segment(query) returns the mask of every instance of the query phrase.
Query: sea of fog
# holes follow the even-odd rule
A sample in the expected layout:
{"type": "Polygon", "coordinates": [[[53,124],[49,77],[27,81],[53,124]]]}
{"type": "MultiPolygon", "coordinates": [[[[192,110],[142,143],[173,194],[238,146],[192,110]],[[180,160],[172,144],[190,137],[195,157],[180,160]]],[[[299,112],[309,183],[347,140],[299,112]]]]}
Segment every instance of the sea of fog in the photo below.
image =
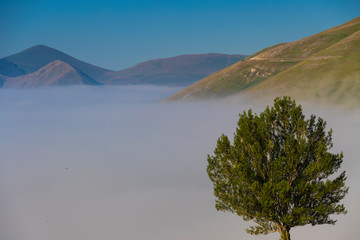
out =
{"type": "MultiPolygon", "coordinates": [[[[265,106],[255,106],[252,102],[239,97],[213,102],[183,103],[165,103],[159,101],[180,89],[173,88],[132,86],[128,87],[81,87],[17,90],[0,90],[0,240],[111,240],[115,239],[134,240],[199,240],[280,239],[277,233],[264,236],[250,236],[243,231],[251,224],[230,213],[216,212],[212,187],[206,173],[206,155],[212,154],[218,137],[223,133],[231,137],[236,125],[239,113],[251,107],[259,112],[265,106]]],[[[344,202],[348,210],[348,215],[337,216],[338,222],[333,226],[328,225],[299,227],[291,230],[292,238],[297,240],[320,239],[332,240],[345,239],[356,239],[360,234],[359,220],[360,212],[360,161],[359,156],[360,112],[323,109],[305,103],[305,112],[323,117],[334,131],[334,152],[344,151],[343,168],[347,173],[350,190],[344,202]]]]}

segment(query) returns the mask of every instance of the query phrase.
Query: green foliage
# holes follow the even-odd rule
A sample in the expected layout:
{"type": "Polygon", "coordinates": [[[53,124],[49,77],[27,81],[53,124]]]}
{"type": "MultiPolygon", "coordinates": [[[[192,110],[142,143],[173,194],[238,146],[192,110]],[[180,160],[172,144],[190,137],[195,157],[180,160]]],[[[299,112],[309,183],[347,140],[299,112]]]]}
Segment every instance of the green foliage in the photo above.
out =
{"type": "Polygon", "coordinates": [[[232,145],[227,136],[223,135],[219,138],[213,156],[208,156],[208,163],[207,172],[214,185],[214,192],[217,210],[231,212],[243,217],[244,220],[252,220],[258,225],[250,228],[246,231],[251,234],[265,234],[278,231],[283,239],[290,239],[290,229],[296,226],[324,224],[333,224],[337,222],[328,215],[346,213],[344,205],[339,203],[348,191],[348,187],[345,186],[345,172],[334,178],[328,178],[340,168],[343,158],[343,153],[335,154],[328,151],[332,148],[332,130],[325,132],[326,123],[323,119],[317,118],[313,115],[307,120],[303,114],[301,105],[297,105],[289,97],[275,98],[273,107],[268,107],[259,115],[255,114],[250,110],[241,114],[232,145]]]}

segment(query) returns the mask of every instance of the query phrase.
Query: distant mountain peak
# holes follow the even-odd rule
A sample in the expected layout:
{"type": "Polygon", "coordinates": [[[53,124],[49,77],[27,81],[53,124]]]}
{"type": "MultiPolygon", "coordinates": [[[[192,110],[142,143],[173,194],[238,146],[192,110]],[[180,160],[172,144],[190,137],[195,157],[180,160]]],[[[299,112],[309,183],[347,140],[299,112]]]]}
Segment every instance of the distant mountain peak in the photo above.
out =
{"type": "Polygon", "coordinates": [[[71,66],[67,63],[60,60],[55,60],[37,71],[38,72],[52,71],[56,70],[56,74],[65,74],[69,72],[79,73],[84,74],[77,70],[71,66]]]}
{"type": "Polygon", "coordinates": [[[42,44],[38,44],[36,45],[35,45],[27,49],[55,49],[42,44]]]}
{"type": "Polygon", "coordinates": [[[0,74],[10,77],[34,73],[46,66],[51,68],[62,61],[61,65],[68,64],[68,66],[61,66],[65,70],[70,66],[100,83],[112,85],[132,85],[137,84],[156,85],[179,86],[187,86],[207,76],[247,57],[246,55],[214,53],[198,54],[188,54],[167,58],[152,59],[121,71],[112,71],[105,69],[83,62],[68,55],[56,49],[40,44],[39,44],[7,57],[0,59],[3,63],[0,62],[0,74]],[[8,70],[12,66],[12,73],[8,70]],[[14,64],[8,64],[9,61],[14,64]]]}
{"type": "Polygon", "coordinates": [[[48,64],[56,60],[60,60],[79,70],[94,79],[100,79],[105,73],[111,71],[109,70],[92,65],[79,60],[56,49],[40,44],[31,47],[20,52],[4,58],[2,58],[17,65],[19,68],[24,70],[26,74],[34,72],[38,70],[48,64]]]}
{"type": "Polygon", "coordinates": [[[44,54],[55,53],[67,55],[65,53],[61,52],[61,51],[51,47],[46,46],[46,45],[39,44],[34,46],[33,46],[26,49],[20,52],[19,54],[23,53],[40,54],[44,54]]]}
{"type": "Polygon", "coordinates": [[[69,64],[60,60],[55,60],[35,72],[27,74],[22,76],[11,78],[7,78],[3,86],[10,88],[31,88],[51,86],[77,85],[99,85],[99,83],[85,74],[69,65],[69,64]]]}
{"type": "Polygon", "coordinates": [[[48,64],[47,66],[53,66],[62,65],[64,66],[75,70],[74,68],[67,63],[60,60],[54,60],[54,61],[48,64]]]}

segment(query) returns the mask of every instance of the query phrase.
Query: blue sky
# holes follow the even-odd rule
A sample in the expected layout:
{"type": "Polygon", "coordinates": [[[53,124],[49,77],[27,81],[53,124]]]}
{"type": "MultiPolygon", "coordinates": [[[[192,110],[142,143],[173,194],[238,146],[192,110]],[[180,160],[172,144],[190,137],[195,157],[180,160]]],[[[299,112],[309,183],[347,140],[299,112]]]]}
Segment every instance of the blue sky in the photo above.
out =
{"type": "Polygon", "coordinates": [[[38,44],[43,44],[57,49],[86,62],[114,70],[120,70],[145,60],[187,54],[216,52],[223,53],[251,54],[265,47],[278,43],[292,41],[314,34],[345,22],[359,15],[360,1],[344,0],[325,0],[279,1],[251,0],[247,1],[221,0],[174,0],[170,1],[156,0],[121,0],[117,1],[73,0],[40,0],[36,1],[24,0],[3,0],[0,4],[0,57],[4,57],[38,44]]]}

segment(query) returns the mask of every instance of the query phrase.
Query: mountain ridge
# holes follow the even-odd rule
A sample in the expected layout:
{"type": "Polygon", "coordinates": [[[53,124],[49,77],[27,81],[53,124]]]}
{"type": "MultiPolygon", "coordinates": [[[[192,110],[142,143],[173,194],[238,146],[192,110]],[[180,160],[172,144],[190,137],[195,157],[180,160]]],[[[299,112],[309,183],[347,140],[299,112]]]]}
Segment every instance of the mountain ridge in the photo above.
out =
{"type": "Polygon", "coordinates": [[[16,77],[7,77],[3,83],[3,88],[31,88],[38,87],[59,86],[72,85],[76,84],[95,85],[100,85],[99,83],[85,74],[66,63],[59,60],[55,60],[36,71],[28,74],[16,77]]]}
{"type": "MultiPolygon", "coordinates": [[[[273,93],[276,92],[276,84],[281,84],[280,79],[272,84],[265,84],[270,79],[275,78],[290,69],[304,61],[319,61],[323,62],[331,57],[317,56],[316,54],[328,49],[347,38],[351,38],[352,34],[355,34],[355,40],[359,39],[355,33],[360,30],[360,16],[345,23],[305,38],[292,42],[279,44],[266,48],[235,64],[227,68],[213,74],[203,79],[183,90],[167,98],[167,100],[184,100],[201,99],[223,97],[239,93],[256,94],[250,90],[253,88],[260,88],[259,86],[265,86],[272,89],[273,93]]],[[[349,55],[349,52],[345,53],[343,49],[338,49],[337,52],[349,55]]],[[[352,62],[360,63],[359,58],[354,58],[352,62]]],[[[307,69],[308,77],[311,75],[311,70],[307,69]]],[[[295,77],[288,74],[286,78],[291,78],[295,77]]],[[[286,94],[285,90],[277,94],[286,94]]],[[[291,89],[291,83],[287,86],[291,89]]],[[[261,95],[259,90],[257,96],[261,95]]],[[[359,71],[353,68],[352,71],[359,71]]],[[[297,78],[301,83],[301,79],[297,78]]],[[[352,50],[357,50],[357,47],[352,50]]],[[[321,92],[321,89],[316,90],[321,92]]],[[[264,96],[266,91],[263,91],[264,96]]],[[[360,98],[360,96],[355,97],[360,98]]]]}
{"type": "Polygon", "coordinates": [[[53,61],[58,60],[65,62],[73,67],[77,68],[82,72],[95,79],[100,77],[106,72],[110,71],[110,70],[86,63],[56,49],[40,44],[26,49],[20,52],[0,59],[0,60],[4,59],[15,64],[20,68],[24,70],[26,74],[34,72],[38,70],[53,61]]]}
{"type": "Polygon", "coordinates": [[[243,92],[247,95],[258,95],[271,97],[271,96],[287,94],[299,98],[314,99],[318,101],[328,101],[334,104],[350,105],[355,106],[360,106],[360,29],[358,31],[329,47],[315,54],[296,65],[269,79],[243,92]],[[310,67],[312,71],[307,71],[310,67]]]}
{"type": "Polygon", "coordinates": [[[188,54],[167,58],[152,59],[144,62],[139,63],[129,68],[118,71],[114,71],[98,67],[79,60],[71,56],[53,48],[42,45],[37,45],[20,52],[0,59],[0,74],[10,77],[15,77],[35,72],[46,65],[54,61],[59,60],[66,63],[100,83],[110,85],[136,85],[143,84],[173,86],[187,86],[207,76],[212,73],[230,65],[246,57],[247,55],[210,53],[208,54],[188,54]]]}
{"type": "Polygon", "coordinates": [[[144,62],[139,63],[132,67],[123,70],[106,73],[105,75],[109,78],[103,82],[105,83],[118,85],[135,84],[173,85],[186,86],[208,75],[245,58],[247,55],[231,54],[208,53],[206,54],[188,54],[167,58],[152,59],[144,62]]]}

